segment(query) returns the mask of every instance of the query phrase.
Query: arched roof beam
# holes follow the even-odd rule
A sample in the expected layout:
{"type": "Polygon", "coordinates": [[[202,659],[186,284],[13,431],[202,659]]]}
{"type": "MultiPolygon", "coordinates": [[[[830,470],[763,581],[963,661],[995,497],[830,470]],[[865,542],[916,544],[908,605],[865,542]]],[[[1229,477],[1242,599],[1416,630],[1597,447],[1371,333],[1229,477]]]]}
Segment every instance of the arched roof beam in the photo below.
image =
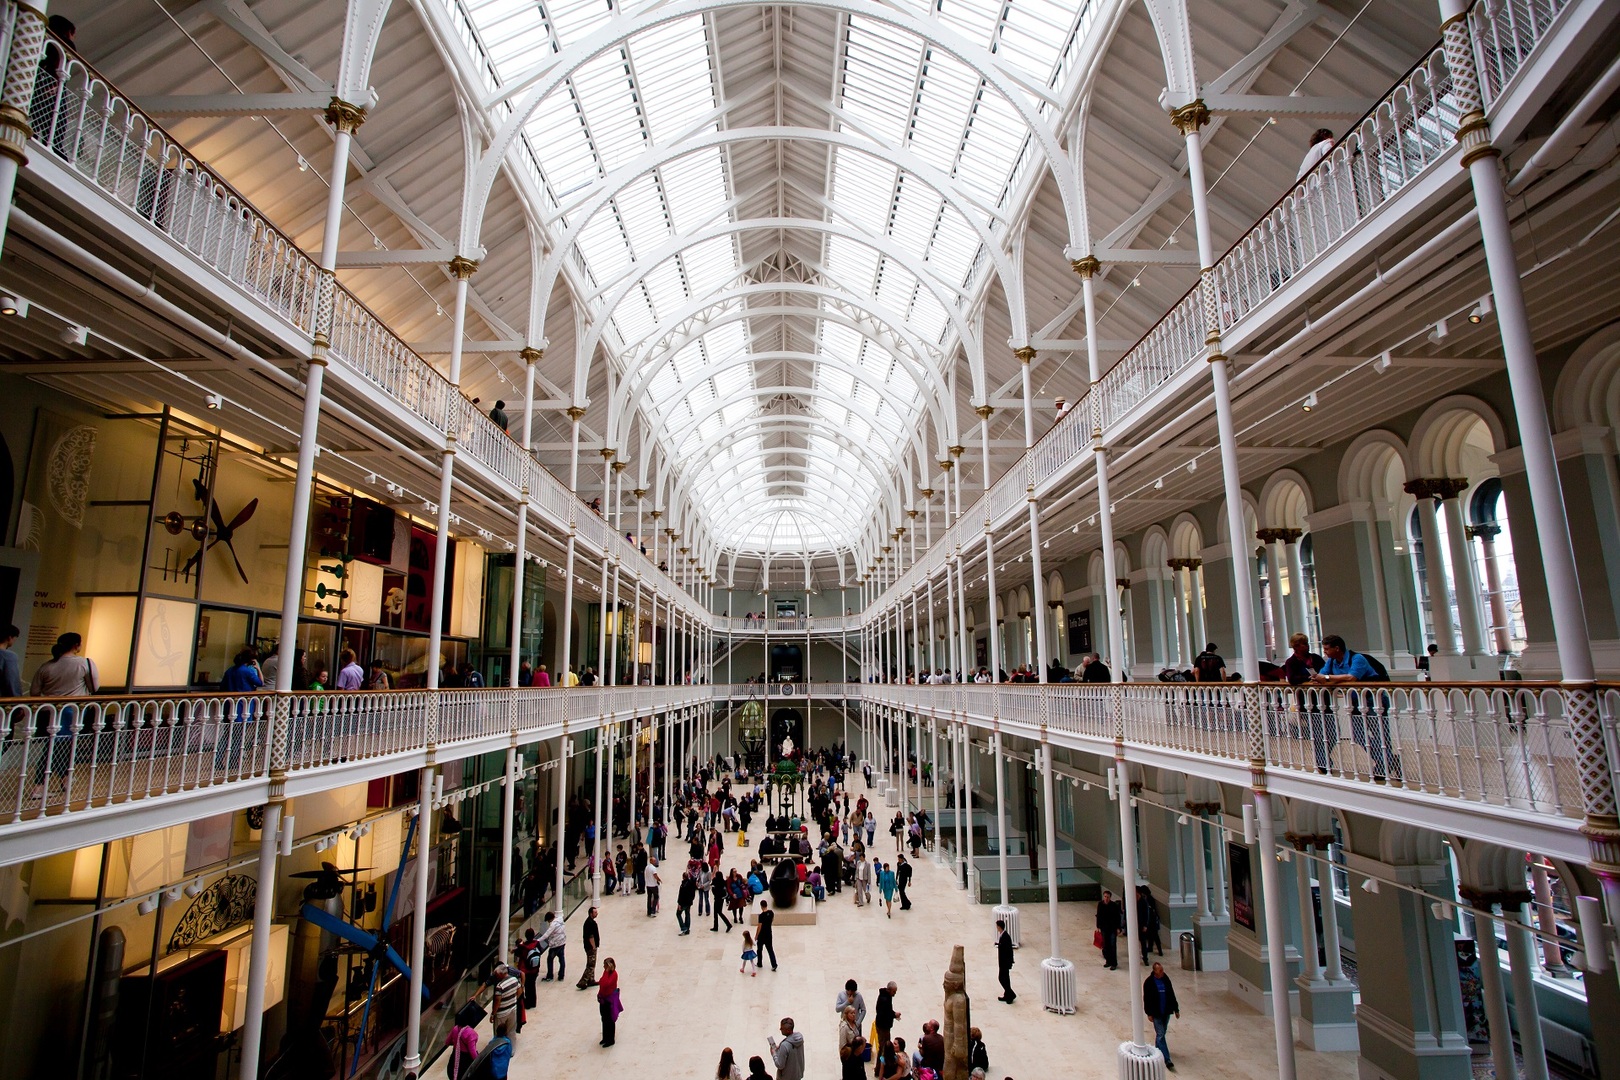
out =
{"type": "MultiPolygon", "coordinates": [[[[669,3],[650,3],[644,10],[617,14],[597,30],[565,48],[507,86],[485,104],[487,108],[521,95],[522,99],[501,125],[480,161],[463,202],[462,245],[472,250],[478,244],[484,213],[496,175],[534,111],[584,64],[651,28],[689,16],[758,6],[758,0],[675,0],[669,3]]],[[[781,0],[779,6],[837,10],[895,27],[956,58],[1004,98],[1023,119],[1035,147],[1055,179],[1070,227],[1070,242],[1079,241],[1072,228],[1077,219],[1073,205],[1075,189],[1069,163],[1057,137],[1039,113],[1040,105],[1030,99],[1030,77],[1002,64],[988,48],[975,44],[934,18],[916,15],[872,0],[781,0]]],[[[1022,318],[1022,297],[1009,305],[1016,319],[1022,318]]],[[[1043,86],[1035,91],[1055,105],[1043,86]]]]}
{"type": "MultiPolygon", "coordinates": [[[[914,349],[924,344],[911,336],[896,314],[827,286],[782,282],[747,286],[706,302],[690,304],[663,322],[644,340],[654,343],[624,366],[619,384],[610,400],[606,429],[609,446],[615,444],[629,420],[628,404],[639,397],[666,359],[706,335],[708,330],[735,320],[722,319],[703,325],[705,333],[687,337],[679,346],[659,348],[669,333],[717,302],[728,304],[755,295],[809,295],[850,306],[868,315],[914,349]]],[[[955,434],[950,420],[955,399],[940,373],[856,325],[866,338],[885,351],[907,372],[920,394],[939,434],[948,439],[955,434]]],[[[820,307],[795,309],[801,317],[818,319],[833,313],[820,307]]],[[[820,363],[832,360],[830,353],[799,354],[820,363]]],[[[744,306],[741,310],[750,313],[761,310],[744,306]]],[[[780,311],[780,305],[768,310],[780,311]]]]}
{"type": "MultiPolygon", "coordinates": [[[[689,334],[670,347],[667,352],[672,353],[701,338],[711,330],[735,321],[779,315],[816,318],[837,323],[866,334],[871,339],[882,345],[881,340],[872,336],[860,321],[843,312],[787,306],[773,306],[764,308],[740,307],[722,314],[711,321],[703,323],[696,333],[689,334]]],[[[935,413],[935,433],[943,440],[939,445],[943,447],[951,445],[954,434],[954,409],[944,410],[943,424],[935,413]]],[[[655,438],[663,428],[659,426],[649,431],[649,438],[655,438]]],[[[805,387],[792,387],[793,392],[805,391],[805,387]]],[[[884,346],[892,353],[897,352],[892,348],[884,346]]]]}

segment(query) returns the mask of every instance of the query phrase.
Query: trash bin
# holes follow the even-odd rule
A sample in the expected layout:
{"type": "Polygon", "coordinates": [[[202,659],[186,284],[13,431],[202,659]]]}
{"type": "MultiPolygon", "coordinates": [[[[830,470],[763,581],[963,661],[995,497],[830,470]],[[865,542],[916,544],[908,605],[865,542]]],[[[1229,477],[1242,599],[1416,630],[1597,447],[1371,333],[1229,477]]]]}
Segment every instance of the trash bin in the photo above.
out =
{"type": "Polygon", "coordinates": [[[1195,937],[1192,932],[1182,932],[1179,937],[1181,966],[1183,970],[1192,971],[1197,971],[1197,961],[1195,937]]]}

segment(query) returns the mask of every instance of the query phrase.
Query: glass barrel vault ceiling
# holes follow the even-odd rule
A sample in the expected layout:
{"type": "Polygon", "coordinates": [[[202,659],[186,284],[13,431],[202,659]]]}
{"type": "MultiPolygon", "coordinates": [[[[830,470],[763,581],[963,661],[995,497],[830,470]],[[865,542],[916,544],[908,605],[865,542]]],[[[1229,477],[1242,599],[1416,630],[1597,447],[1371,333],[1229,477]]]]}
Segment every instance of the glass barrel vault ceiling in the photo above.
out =
{"type": "MultiPolygon", "coordinates": [[[[715,22],[693,13],[658,24],[583,64],[533,112],[516,155],[543,195],[542,213],[554,237],[578,228],[570,269],[587,318],[599,326],[620,380],[648,371],[636,403],[722,549],[751,554],[820,554],[853,547],[925,420],[925,390],[897,352],[944,377],[959,350],[951,314],[966,318],[983,286],[989,262],[976,229],[929,184],[871,152],[814,144],[826,188],[808,194],[842,235],[799,229],[797,252],[818,251],[813,264],[799,257],[787,290],[735,294],[743,284],[780,281],[787,257],[742,265],[743,235],[724,230],[751,192],[780,181],[776,173],[737,176],[726,144],[693,150],[640,175],[580,227],[586,204],[609,172],[646,153],[725,130],[723,57],[781,47],[757,21],[751,40],[716,40],[715,22]],[[757,312],[785,306],[793,328],[756,347],[757,312]],[[657,250],[702,229],[710,235],[649,267],[657,250]],[[861,238],[886,239],[935,285],[861,238]],[[793,292],[797,279],[839,294],[793,292]],[[626,273],[636,282],[606,311],[626,273]],[[779,391],[785,364],[797,393],[779,391]],[[672,318],[696,320],[672,334],[672,318]]],[[[972,67],[890,24],[851,13],[839,23],[833,94],[820,123],[872,147],[902,148],[951,179],[960,200],[992,234],[999,232],[1034,156],[1023,119],[972,67]]],[[[938,22],[1017,67],[1024,81],[1061,91],[1093,8],[1038,0],[909,0],[896,8],[938,22]]],[[[644,10],[600,0],[445,0],[492,93],[621,14],[644,10]]]]}

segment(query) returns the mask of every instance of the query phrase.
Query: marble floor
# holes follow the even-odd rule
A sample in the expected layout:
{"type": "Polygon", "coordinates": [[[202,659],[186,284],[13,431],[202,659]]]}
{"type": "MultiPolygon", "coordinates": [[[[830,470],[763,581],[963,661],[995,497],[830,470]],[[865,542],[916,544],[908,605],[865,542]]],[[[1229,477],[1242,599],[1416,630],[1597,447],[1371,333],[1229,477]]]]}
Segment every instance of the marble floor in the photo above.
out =
{"type": "MultiPolygon", "coordinates": [[[[1050,941],[1046,905],[1021,907],[1023,942],[1011,979],[1019,1000],[1011,1006],[998,1002],[991,906],[971,904],[948,870],[925,853],[910,890],[915,907],[886,918],[880,907],[855,908],[849,891],[822,904],[816,926],[779,926],[775,934],[780,971],[740,976],[741,931],[711,933],[710,918],[694,919],[691,936],[678,936],[671,887],[666,887],[662,915],[649,919],[642,895],[603,897],[600,918],[604,954],[617,960],[624,1006],[615,1047],[602,1049],[594,992],[575,990],[583,908],[569,920],[569,976],[560,984],[539,984],[539,1002],[516,1045],[510,1080],[572,1080],[612,1075],[659,1080],[712,1078],[721,1048],[732,1047],[745,1074],[749,1055],[769,1056],[766,1041],[781,1017],[792,1016],[806,1037],[808,1079],[838,1078],[834,998],[847,978],[857,979],[870,1009],[883,982],[897,981],[898,1032],[913,1046],[925,1020],[942,1016],[942,978],[954,944],[965,945],[973,1024],[982,1028],[994,1078],[1114,1077],[1118,1043],[1130,1035],[1128,973],[1105,971],[1091,943],[1092,904],[1060,904],[1059,935],[1066,955],[1077,963],[1081,1005],[1076,1016],[1050,1014],[1041,1007],[1040,962],[1050,941]]],[[[1225,994],[1225,973],[1192,973],[1171,969],[1184,1016],[1168,1033],[1178,1075],[1243,1080],[1276,1074],[1271,1023],[1225,994]]],[[[1298,1049],[1298,1076],[1312,1080],[1353,1080],[1356,1056],[1348,1053],[1323,1054],[1298,1049]]],[[[742,848],[730,846],[723,865],[747,858],[742,848]]],[[[881,835],[875,848],[892,856],[892,844],[881,835]]],[[[670,854],[685,853],[671,837],[670,854]]]]}

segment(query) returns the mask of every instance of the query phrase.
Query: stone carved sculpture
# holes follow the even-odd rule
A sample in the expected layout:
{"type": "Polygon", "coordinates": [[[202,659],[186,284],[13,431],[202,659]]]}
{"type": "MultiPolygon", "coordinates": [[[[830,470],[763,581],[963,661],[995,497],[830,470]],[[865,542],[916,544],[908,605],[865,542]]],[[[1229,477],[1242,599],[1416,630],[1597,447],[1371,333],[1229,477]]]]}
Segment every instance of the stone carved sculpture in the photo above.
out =
{"type": "Polygon", "coordinates": [[[800,886],[797,874],[797,861],[792,859],[783,859],[778,861],[771,875],[769,886],[772,899],[778,909],[786,909],[794,907],[799,896],[800,886]]]}
{"type": "Polygon", "coordinates": [[[969,1080],[970,1069],[969,1060],[970,1003],[965,987],[965,967],[964,946],[958,944],[953,950],[951,961],[943,979],[944,997],[944,1024],[945,1060],[942,1080],[969,1080]]]}

